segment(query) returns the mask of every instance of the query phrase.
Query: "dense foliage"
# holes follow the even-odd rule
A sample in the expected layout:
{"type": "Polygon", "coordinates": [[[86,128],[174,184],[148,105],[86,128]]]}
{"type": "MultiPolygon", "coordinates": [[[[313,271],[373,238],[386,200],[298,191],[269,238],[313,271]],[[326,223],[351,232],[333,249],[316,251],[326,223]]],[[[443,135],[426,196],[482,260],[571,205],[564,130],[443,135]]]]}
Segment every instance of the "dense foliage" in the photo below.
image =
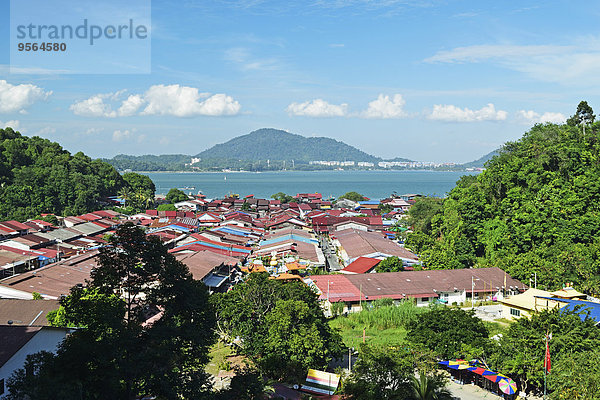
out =
{"type": "Polygon", "coordinates": [[[472,311],[467,311],[457,308],[437,308],[425,313],[421,314],[416,318],[416,322],[411,326],[407,335],[410,341],[429,349],[439,356],[445,359],[455,358],[461,356],[462,344],[467,343],[474,346],[483,344],[488,338],[489,334],[487,329],[479,318],[475,317],[472,311]]]}
{"type": "Polygon", "coordinates": [[[345,199],[350,200],[355,202],[364,201],[365,199],[365,197],[357,192],[355,191],[351,191],[339,196],[339,199],[345,199]]]}
{"type": "Polygon", "coordinates": [[[385,259],[378,263],[375,269],[377,273],[384,272],[400,272],[404,270],[402,262],[398,257],[392,256],[385,259]]]}
{"type": "Polygon", "coordinates": [[[588,319],[582,321],[578,314],[555,310],[535,314],[530,318],[522,318],[511,324],[508,330],[503,334],[489,359],[491,366],[515,378],[519,383],[522,390],[542,389],[543,385],[544,373],[543,363],[545,351],[545,335],[549,332],[553,335],[549,343],[552,365],[548,387],[554,391],[552,396],[557,399],[594,398],[584,396],[582,391],[595,380],[597,388],[599,376],[593,372],[594,368],[583,370],[581,363],[576,369],[573,365],[574,357],[578,359],[588,356],[598,358],[597,354],[593,354],[600,345],[600,331],[595,325],[595,321],[588,319]],[[581,371],[581,375],[577,379],[573,379],[577,370],[581,371]],[[568,393],[573,394],[579,392],[579,396],[569,397],[568,393]]]}
{"type": "Polygon", "coordinates": [[[92,280],[84,287],[73,287],[69,296],[61,300],[63,319],[67,325],[80,327],[60,345],[56,355],[49,353],[39,353],[29,357],[25,368],[18,371],[9,382],[10,400],[35,399],[133,399],[151,395],[159,399],[176,398],[201,398],[211,390],[204,366],[208,361],[208,348],[214,340],[214,314],[209,306],[207,288],[200,282],[194,280],[185,265],[177,261],[156,238],[146,237],[143,231],[129,223],[120,227],[110,239],[111,246],[102,249],[99,258],[99,267],[92,271],[92,280]]]}
{"type": "Polygon", "coordinates": [[[279,192],[277,193],[272,195],[271,198],[277,200],[278,200],[283,204],[287,203],[292,202],[294,201],[294,197],[283,192],[279,192]]]}
{"type": "Polygon", "coordinates": [[[435,360],[432,354],[426,351],[416,351],[406,347],[394,347],[361,345],[359,356],[353,368],[351,375],[343,384],[343,399],[362,400],[376,399],[389,400],[451,399],[445,388],[445,380],[439,375],[433,373],[435,366],[435,360]],[[415,371],[423,378],[415,380],[415,371]]]}
{"type": "Polygon", "coordinates": [[[166,200],[170,203],[175,203],[183,201],[189,200],[189,198],[187,194],[179,189],[175,188],[171,188],[167,194],[166,196],[166,200]]]}
{"type": "Polygon", "coordinates": [[[282,379],[299,383],[306,375],[308,368],[324,368],[331,359],[341,353],[341,337],[330,328],[318,303],[317,296],[308,286],[300,282],[283,282],[269,279],[266,274],[255,273],[245,282],[237,285],[226,294],[217,294],[210,297],[216,309],[218,331],[221,336],[232,340],[237,337],[241,338],[240,351],[251,359],[265,375],[271,378],[282,379]]]}
{"type": "Polygon", "coordinates": [[[430,199],[420,199],[410,211],[414,233],[408,236],[407,246],[420,253],[426,265],[432,268],[465,268],[475,266],[499,266],[512,276],[527,282],[532,273],[537,273],[538,283],[550,289],[559,287],[566,282],[573,282],[582,289],[594,293],[600,292],[600,123],[587,126],[585,136],[582,129],[585,125],[577,126],[548,124],[535,126],[518,141],[507,143],[496,157],[487,164],[487,170],[477,176],[464,176],[439,207],[430,199]]]}
{"type": "Polygon", "coordinates": [[[102,159],[116,168],[120,170],[145,171],[179,171],[187,169],[185,164],[191,162],[191,156],[179,154],[169,155],[148,155],[136,156],[119,154],[111,159],[102,159]]]}
{"type": "Polygon", "coordinates": [[[9,128],[0,130],[0,218],[22,220],[33,218],[42,213],[53,213],[59,215],[76,215],[99,209],[101,200],[116,193],[127,184],[113,167],[99,160],[93,160],[80,152],[72,155],[57,143],[38,137],[25,137],[9,128]]]}

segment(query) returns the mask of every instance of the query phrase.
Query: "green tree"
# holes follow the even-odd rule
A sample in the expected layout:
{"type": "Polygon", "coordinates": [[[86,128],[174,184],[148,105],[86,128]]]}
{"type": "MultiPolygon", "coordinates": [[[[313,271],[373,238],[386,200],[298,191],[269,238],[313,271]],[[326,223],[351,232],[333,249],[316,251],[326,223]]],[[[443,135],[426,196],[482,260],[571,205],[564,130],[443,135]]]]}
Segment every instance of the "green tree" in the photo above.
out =
{"type": "Polygon", "coordinates": [[[99,267],[93,270],[87,287],[73,287],[69,296],[61,301],[67,322],[80,328],[71,334],[58,349],[56,356],[45,356],[31,361],[36,362],[33,375],[22,372],[16,374],[9,384],[16,400],[28,396],[42,400],[56,398],[56,392],[50,391],[58,381],[65,399],[96,399],[100,398],[131,399],[151,395],[161,398],[203,398],[209,390],[209,382],[203,366],[208,362],[208,348],[214,340],[214,315],[208,303],[208,292],[202,283],[194,280],[186,267],[171,255],[158,239],[146,236],[142,230],[129,223],[120,226],[111,238],[110,246],[100,249],[99,267]],[[152,314],[156,314],[152,321],[147,321],[152,314]]]}
{"type": "Polygon", "coordinates": [[[245,200],[241,207],[241,210],[244,211],[250,211],[251,209],[250,203],[249,203],[246,201],[245,200]]]}
{"type": "Polygon", "coordinates": [[[596,347],[595,349],[574,353],[553,362],[551,373],[548,377],[549,385],[552,391],[550,398],[554,400],[600,400],[600,375],[597,371],[597,367],[600,362],[600,352],[596,347]]]}
{"type": "Polygon", "coordinates": [[[418,400],[450,400],[454,399],[450,392],[446,387],[445,379],[440,374],[431,374],[421,373],[418,378],[414,376],[412,377],[411,382],[412,395],[411,399],[418,400]]]}
{"type": "Polygon", "coordinates": [[[323,368],[333,358],[341,353],[341,336],[329,327],[318,302],[318,297],[308,286],[301,282],[284,282],[269,279],[267,274],[256,273],[250,275],[247,281],[239,284],[226,294],[216,294],[210,297],[217,311],[217,331],[223,337],[231,339],[239,336],[242,340],[240,351],[251,359],[267,377],[295,382],[299,382],[306,377],[307,368],[323,368]]]}
{"type": "Polygon", "coordinates": [[[271,198],[278,200],[283,204],[291,202],[293,202],[295,198],[282,192],[278,192],[278,193],[272,195],[271,198]]]}
{"type": "Polygon", "coordinates": [[[345,193],[341,196],[339,196],[339,199],[347,199],[356,202],[363,201],[365,200],[364,196],[354,191],[353,191],[345,193]]]}
{"type": "Polygon", "coordinates": [[[578,105],[576,113],[567,120],[567,124],[573,126],[585,125],[589,125],[593,123],[595,119],[595,115],[594,115],[592,107],[588,105],[587,101],[581,101],[578,105]]]}
{"type": "Polygon", "coordinates": [[[166,196],[166,200],[170,203],[175,203],[183,201],[189,200],[189,198],[187,194],[186,194],[182,191],[176,188],[171,188],[167,194],[166,196]]]}
{"type": "MultiPolygon", "coordinates": [[[[566,381],[574,377],[574,370],[568,368],[574,358],[589,352],[595,351],[600,343],[600,333],[593,320],[588,318],[582,321],[578,313],[561,311],[557,309],[533,314],[531,318],[521,318],[510,325],[508,330],[503,334],[490,358],[490,365],[497,370],[516,378],[522,391],[538,390],[542,387],[544,376],[543,363],[545,352],[545,344],[544,340],[546,333],[550,332],[553,336],[549,343],[552,360],[552,380],[553,388],[560,391],[564,390],[569,392],[584,382],[587,377],[581,377],[569,384],[566,381]]],[[[592,384],[592,377],[586,384],[592,384]]]]}
{"type": "Polygon", "coordinates": [[[178,209],[172,204],[159,204],[157,208],[158,211],[175,211],[178,209]]]}
{"type": "Polygon", "coordinates": [[[380,211],[380,214],[386,214],[394,210],[393,206],[389,204],[380,204],[378,207],[380,211]]]}
{"type": "Polygon", "coordinates": [[[368,400],[372,399],[393,400],[403,400],[410,399],[413,393],[412,382],[416,371],[423,375],[433,372],[435,362],[431,353],[424,351],[416,351],[406,347],[390,348],[383,346],[365,345],[361,345],[358,359],[354,365],[350,377],[344,382],[343,387],[344,398],[355,400],[368,400]]]}
{"type": "Polygon", "coordinates": [[[391,256],[393,257],[388,257],[383,260],[377,264],[375,268],[376,272],[380,273],[383,272],[400,272],[404,270],[403,264],[401,260],[395,256],[391,256]]]}
{"type": "Polygon", "coordinates": [[[484,346],[487,344],[489,332],[481,320],[474,315],[472,310],[467,311],[457,308],[444,308],[435,308],[425,313],[418,315],[415,322],[409,330],[407,336],[411,342],[425,347],[431,350],[438,356],[444,359],[449,359],[461,356],[462,343],[470,343],[474,345],[484,346]]]}

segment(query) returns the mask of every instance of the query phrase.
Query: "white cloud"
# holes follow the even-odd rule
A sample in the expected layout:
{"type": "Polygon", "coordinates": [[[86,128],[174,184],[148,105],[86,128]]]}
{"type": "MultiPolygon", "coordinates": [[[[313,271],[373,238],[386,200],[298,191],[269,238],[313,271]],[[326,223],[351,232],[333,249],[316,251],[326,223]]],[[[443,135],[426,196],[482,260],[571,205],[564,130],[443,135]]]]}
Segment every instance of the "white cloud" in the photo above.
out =
{"type": "Polygon", "coordinates": [[[113,141],[118,142],[128,139],[133,136],[133,132],[129,130],[116,130],[113,132],[112,139],[113,141]]]}
{"type": "Polygon", "coordinates": [[[401,94],[395,94],[391,100],[389,95],[380,94],[377,99],[370,102],[367,109],[360,115],[365,118],[379,118],[383,119],[400,118],[406,117],[408,115],[404,110],[405,101],[401,94]]]}
{"type": "Polygon", "coordinates": [[[559,83],[567,85],[581,85],[600,84],[600,77],[597,72],[600,61],[600,39],[596,37],[583,37],[568,45],[503,45],[490,44],[459,47],[449,50],[441,51],[423,61],[428,62],[453,63],[480,63],[487,62],[526,74],[536,80],[559,83]]]}
{"type": "Polygon", "coordinates": [[[70,110],[76,115],[88,117],[100,117],[113,118],[117,116],[117,112],[111,109],[111,105],[104,102],[105,99],[110,98],[114,98],[115,94],[113,92],[108,94],[98,94],[84,100],[75,103],[70,106],[70,110]]]}
{"type": "Polygon", "coordinates": [[[56,128],[47,126],[39,130],[36,134],[36,135],[40,135],[42,136],[55,133],[56,132],[56,128]]]}
{"type": "Polygon", "coordinates": [[[202,115],[209,116],[225,116],[238,114],[241,108],[240,104],[230,96],[223,94],[200,93],[197,88],[175,85],[153,85],[143,95],[137,94],[132,94],[118,104],[125,91],[95,95],[85,100],[73,104],[69,107],[74,114],[89,117],[102,117],[107,118],[124,117],[136,115],[170,115],[178,117],[189,117],[202,115]],[[118,109],[115,110],[109,100],[117,103],[118,109]]]}
{"type": "Polygon", "coordinates": [[[92,127],[94,128],[89,128],[85,131],[82,133],[85,135],[94,135],[103,131],[105,129],[101,128],[96,128],[92,127]]]}
{"type": "Polygon", "coordinates": [[[428,116],[428,119],[452,122],[466,122],[489,121],[497,121],[506,120],[508,113],[502,110],[496,110],[493,104],[490,103],[478,110],[472,110],[468,108],[462,109],[453,105],[434,105],[433,110],[428,116]]]}
{"type": "Polygon", "coordinates": [[[322,99],[316,99],[311,101],[307,101],[302,103],[292,103],[285,109],[289,114],[295,116],[322,117],[339,117],[346,116],[348,105],[344,103],[339,105],[330,104],[322,99]]]}
{"type": "Polygon", "coordinates": [[[143,98],[148,104],[141,113],[147,115],[171,115],[179,117],[190,117],[199,115],[216,116],[234,115],[238,114],[241,108],[240,104],[230,96],[223,94],[217,94],[210,96],[210,93],[200,93],[197,88],[175,85],[156,85],[149,88],[143,98]],[[201,98],[206,100],[200,101],[201,98]]]}
{"type": "Polygon", "coordinates": [[[24,113],[26,108],[27,108],[37,101],[41,100],[45,100],[53,93],[50,91],[45,91],[40,87],[30,84],[25,84],[13,85],[4,80],[0,80],[0,113],[4,113],[19,112],[24,113]]]}
{"type": "Polygon", "coordinates": [[[532,110],[521,110],[517,112],[517,118],[521,121],[526,124],[533,124],[551,122],[549,123],[561,124],[565,123],[566,119],[565,115],[561,113],[547,112],[540,114],[532,110]]]}
{"type": "Polygon", "coordinates": [[[135,114],[140,108],[144,103],[143,98],[139,95],[130,95],[127,99],[123,101],[118,111],[119,116],[131,116],[135,114]]]}
{"type": "Polygon", "coordinates": [[[10,127],[14,130],[16,130],[18,129],[20,125],[20,121],[16,120],[11,120],[4,122],[0,121],[0,129],[2,129],[6,127],[10,127]]]}

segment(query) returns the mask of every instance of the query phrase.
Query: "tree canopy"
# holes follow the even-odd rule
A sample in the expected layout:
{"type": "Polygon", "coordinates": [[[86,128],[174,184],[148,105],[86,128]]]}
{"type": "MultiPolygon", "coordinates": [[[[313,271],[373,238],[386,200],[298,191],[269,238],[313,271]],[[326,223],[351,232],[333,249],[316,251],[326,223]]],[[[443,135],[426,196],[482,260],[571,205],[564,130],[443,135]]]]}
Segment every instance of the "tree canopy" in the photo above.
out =
{"type": "Polygon", "coordinates": [[[214,341],[214,315],[209,305],[207,289],[202,283],[193,279],[186,266],[175,260],[157,238],[146,237],[143,231],[129,223],[119,227],[110,240],[110,246],[101,249],[98,268],[93,270],[92,279],[86,287],[73,287],[69,296],[61,300],[65,320],[68,325],[80,327],[60,345],[56,355],[44,353],[29,357],[25,369],[19,370],[9,382],[13,399],[23,399],[27,396],[38,399],[132,399],[150,395],[160,398],[202,398],[210,389],[204,367],[208,360],[208,348],[214,341]]]}
{"type": "Polygon", "coordinates": [[[339,199],[347,199],[356,202],[363,201],[365,200],[364,196],[354,191],[353,191],[345,193],[341,196],[339,196],[339,199]]]}
{"type": "Polygon", "coordinates": [[[283,379],[294,382],[300,382],[306,375],[308,368],[324,368],[333,357],[339,356],[342,348],[340,335],[329,327],[318,302],[318,297],[306,284],[299,282],[284,282],[269,279],[267,274],[253,273],[246,282],[238,284],[226,294],[216,294],[210,297],[216,309],[218,331],[221,336],[232,339],[239,336],[242,340],[240,351],[251,359],[266,376],[277,379],[283,379]]]}
{"type": "Polygon", "coordinates": [[[283,192],[279,192],[277,193],[272,195],[271,198],[278,200],[283,204],[288,203],[294,201],[294,197],[287,194],[283,192]]]}
{"type": "Polygon", "coordinates": [[[402,262],[398,257],[394,256],[386,258],[377,264],[376,269],[375,267],[376,272],[400,272],[404,270],[402,262]]]}
{"type": "Polygon", "coordinates": [[[94,160],[80,152],[72,155],[57,143],[36,136],[26,137],[10,128],[0,129],[0,218],[22,220],[33,218],[42,213],[51,213],[59,215],[76,215],[99,209],[101,201],[109,196],[114,195],[127,183],[112,166],[99,160],[94,160]]]}
{"type": "Polygon", "coordinates": [[[170,203],[175,203],[188,200],[189,198],[187,194],[179,189],[175,188],[171,188],[167,194],[166,196],[166,200],[170,203]]]}
{"type": "Polygon", "coordinates": [[[488,162],[486,170],[477,176],[465,176],[459,180],[446,199],[428,202],[418,201],[410,212],[414,233],[408,235],[406,245],[419,252],[424,263],[430,268],[458,268],[498,266],[515,278],[527,281],[535,271],[540,286],[550,289],[560,288],[566,282],[572,282],[587,292],[600,293],[600,186],[600,123],[594,123],[587,128],[585,136],[579,126],[547,124],[535,126],[518,141],[508,143],[500,150],[500,154],[488,162]]]}

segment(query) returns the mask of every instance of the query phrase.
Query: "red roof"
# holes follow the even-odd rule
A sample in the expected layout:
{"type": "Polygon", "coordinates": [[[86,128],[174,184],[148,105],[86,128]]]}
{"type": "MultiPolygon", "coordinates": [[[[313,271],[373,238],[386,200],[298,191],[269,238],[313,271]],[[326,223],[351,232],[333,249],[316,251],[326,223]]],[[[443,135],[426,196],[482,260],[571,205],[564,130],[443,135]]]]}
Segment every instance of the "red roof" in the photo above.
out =
{"type": "Polygon", "coordinates": [[[360,274],[366,273],[373,269],[381,260],[373,258],[363,257],[358,257],[358,258],[342,270],[342,271],[360,274]]]}

